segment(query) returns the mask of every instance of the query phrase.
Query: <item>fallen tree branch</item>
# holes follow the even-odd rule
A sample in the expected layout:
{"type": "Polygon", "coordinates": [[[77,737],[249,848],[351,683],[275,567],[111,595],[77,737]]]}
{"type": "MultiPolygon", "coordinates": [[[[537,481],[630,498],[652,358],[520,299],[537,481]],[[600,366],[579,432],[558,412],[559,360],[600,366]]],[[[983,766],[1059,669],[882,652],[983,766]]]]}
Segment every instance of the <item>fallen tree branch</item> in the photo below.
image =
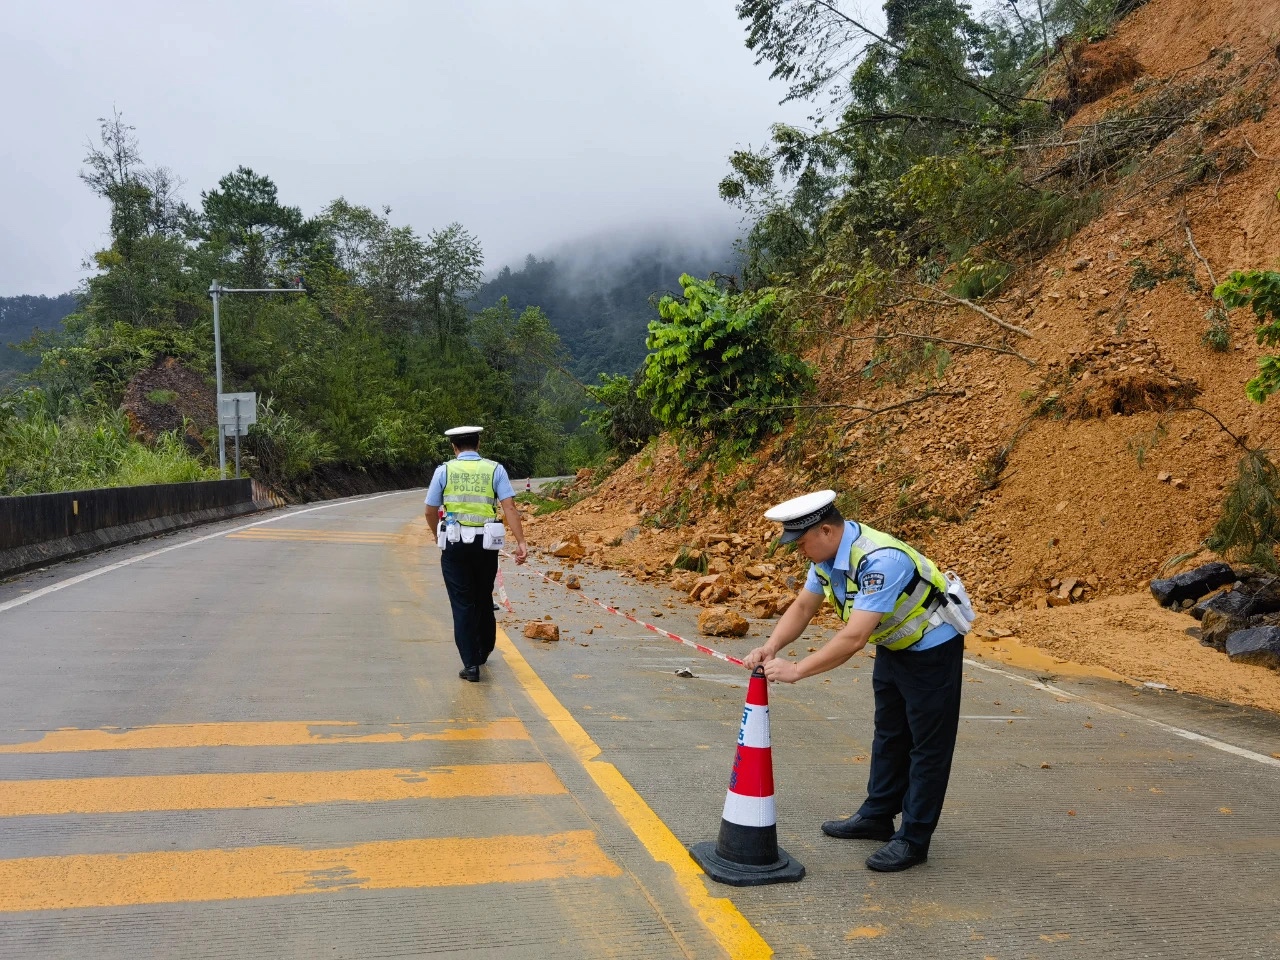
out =
{"type": "Polygon", "coordinates": [[[845,120],[834,132],[842,132],[855,127],[893,121],[904,121],[923,124],[930,123],[961,129],[986,130],[999,130],[1002,125],[994,123],[986,123],[936,115],[902,113],[898,112],[887,112],[885,113],[868,113],[845,120]]]}
{"type": "Polygon", "coordinates": [[[840,403],[777,405],[748,408],[753,412],[763,412],[779,410],[801,410],[840,409],[865,412],[869,415],[855,422],[859,423],[877,415],[907,406],[934,397],[948,397],[963,396],[965,391],[953,391],[932,390],[900,402],[879,408],[874,408],[856,404],[840,403]]]}
{"type": "MultiPolygon", "coordinates": [[[[899,330],[885,334],[862,336],[854,336],[832,332],[832,335],[850,341],[862,341],[898,338],[907,338],[960,346],[1014,356],[1032,366],[1037,365],[1035,360],[1009,348],[986,345],[899,330]]],[[[941,303],[941,301],[928,301],[934,303],[941,303]]]]}
{"type": "Polygon", "coordinates": [[[1194,240],[1189,220],[1184,210],[1183,215],[1183,225],[1190,248],[1203,265],[1209,277],[1211,284],[1210,289],[1212,297],[1212,291],[1217,288],[1218,284],[1214,274],[1208,262],[1201,253],[1197,247],[1194,240]]]}
{"type": "Polygon", "coordinates": [[[1280,160],[1259,155],[1247,137],[1243,137],[1243,141],[1245,146],[1254,157],[1259,160],[1270,163],[1280,163],[1280,160]]]}
{"type": "Polygon", "coordinates": [[[1252,454],[1256,452],[1251,448],[1239,437],[1228,428],[1223,423],[1217,416],[1205,408],[1195,405],[1190,405],[1180,409],[1188,411],[1194,411],[1202,413],[1214,420],[1223,432],[1224,432],[1242,448],[1247,453],[1252,454]]]}
{"type": "Polygon", "coordinates": [[[1000,327],[1028,338],[1035,339],[1034,335],[1029,331],[1021,327],[1003,320],[991,312],[967,299],[950,293],[932,284],[916,281],[916,283],[953,302],[968,308],[991,321],[1000,327]]]}
{"type": "Polygon", "coordinates": [[[915,500],[876,515],[866,522],[871,527],[878,528],[887,521],[910,510],[915,510],[930,503],[928,497],[924,497],[915,500]]]}

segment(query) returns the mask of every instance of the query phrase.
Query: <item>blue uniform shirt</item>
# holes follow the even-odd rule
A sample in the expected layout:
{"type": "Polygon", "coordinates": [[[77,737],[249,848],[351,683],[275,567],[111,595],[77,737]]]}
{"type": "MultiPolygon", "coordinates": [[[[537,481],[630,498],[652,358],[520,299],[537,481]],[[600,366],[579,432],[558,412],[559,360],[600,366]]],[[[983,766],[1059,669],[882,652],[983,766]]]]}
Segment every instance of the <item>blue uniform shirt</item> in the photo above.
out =
{"type": "MultiPolygon", "coordinates": [[[[870,554],[864,562],[858,576],[859,589],[853,604],[854,609],[884,614],[892,611],[900,595],[908,586],[915,572],[915,565],[906,553],[897,549],[882,549],[870,554]]],[[[805,590],[822,596],[823,588],[814,568],[820,566],[830,578],[837,602],[842,606],[846,595],[846,576],[849,570],[849,551],[860,533],[860,527],[856,522],[846,521],[844,533],[833,561],[811,565],[805,584],[805,590]]],[[[944,624],[927,631],[919,641],[906,649],[910,651],[923,651],[939,645],[957,636],[956,629],[944,624]]]]}
{"type": "MultiPolygon", "coordinates": [[[[440,507],[443,503],[446,480],[446,465],[441,464],[435,471],[424,502],[428,506],[440,507]]],[[[506,471],[502,465],[498,463],[493,478],[495,494],[499,501],[514,497],[515,494],[506,471]]],[[[474,451],[464,451],[457,456],[458,460],[478,460],[483,459],[479,453],[474,451]]]]}

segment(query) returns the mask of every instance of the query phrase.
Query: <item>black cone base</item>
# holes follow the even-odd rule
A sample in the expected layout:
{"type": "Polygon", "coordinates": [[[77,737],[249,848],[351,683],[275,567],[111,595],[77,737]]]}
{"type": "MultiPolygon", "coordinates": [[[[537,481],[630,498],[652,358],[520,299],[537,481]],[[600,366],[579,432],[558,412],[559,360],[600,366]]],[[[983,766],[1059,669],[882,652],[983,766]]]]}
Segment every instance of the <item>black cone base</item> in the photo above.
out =
{"type": "Polygon", "coordinates": [[[717,842],[706,841],[693,845],[690,849],[691,856],[714,881],[735,886],[750,886],[799,881],[805,876],[805,867],[793,859],[782,849],[778,847],[778,860],[772,864],[758,865],[736,863],[725,859],[717,853],[717,842]]]}

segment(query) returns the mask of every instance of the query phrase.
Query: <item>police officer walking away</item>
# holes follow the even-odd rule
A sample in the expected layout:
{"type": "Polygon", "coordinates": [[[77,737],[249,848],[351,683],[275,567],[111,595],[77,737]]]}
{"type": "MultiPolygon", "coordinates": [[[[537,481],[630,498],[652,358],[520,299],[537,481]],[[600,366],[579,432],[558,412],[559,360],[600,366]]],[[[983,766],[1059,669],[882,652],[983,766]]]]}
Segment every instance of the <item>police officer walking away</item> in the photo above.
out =
{"type": "Polygon", "coordinates": [[[829,490],[792,499],[767,511],[766,518],[783,523],[782,543],[794,543],[812,562],[806,582],[765,643],[744,658],[748,668],[761,663],[769,680],[791,683],[837,668],[870,642],[876,649],[873,673],[874,732],[867,798],[857,813],[847,819],[823,822],[822,831],[832,837],[886,842],[865,861],[872,871],[901,871],[926,861],[931,838],[939,820],[948,783],[958,726],[962,681],[963,636],[972,623],[972,611],[961,583],[904,542],[860,523],[845,521],[834,505],[836,494],[829,490]],[[827,599],[845,624],[816,652],[796,662],[777,658],[778,653],[802,634],[827,599]],[[902,821],[895,831],[894,818],[901,812],[902,821]]]}
{"type": "Polygon", "coordinates": [[[453,444],[454,458],[436,469],[425,499],[427,520],[434,523],[442,506],[446,515],[443,525],[441,567],[452,610],[455,642],[464,666],[458,677],[471,682],[480,681],[479,667],[485,664],[496,643],[496,623],[491,599],[503,536],[499,505],[517,539],[516,563],[523,564],[527,556],[527,545],[507,471],[500,463],[482,458],[477,451],[482,427],[464,426],[444,431],[453,444]]]}

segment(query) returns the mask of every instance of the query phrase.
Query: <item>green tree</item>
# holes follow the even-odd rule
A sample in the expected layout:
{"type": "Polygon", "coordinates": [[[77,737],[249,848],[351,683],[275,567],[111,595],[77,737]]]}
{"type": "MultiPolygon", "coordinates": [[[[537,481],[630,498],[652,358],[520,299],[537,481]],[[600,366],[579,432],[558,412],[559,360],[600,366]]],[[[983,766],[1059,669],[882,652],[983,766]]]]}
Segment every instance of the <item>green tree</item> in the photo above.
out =
{"type": "Polygon", "coordinates": [[[792,398],[809,385],[811,373],[807,364],[786,349],[777,326],[774,294],[733,295],[711,283],[682,275],[683,300],[665,296],[658,306],[660,318],[649,325],[648,350],[638,395],[651,403],[654,416],[665,426],[706,433],[747,450],[769,432],[779,429],[792,398]]]}
{"type": "Polygon", "coordinates": [[[299,208],[279,203],[277,187],[271,179],[242,166],[220,179],[217,189],[201,192],[202,208],[200,214],[189,218],[189,227],[194,237],[203,242],[206,254],[214,257],[219,272],[224,272],[232,283],[248,287],[261,287],[294,281],[301,274],[308,249],[318,236],[320,224],[305,219],[299,208]]]}
{"type": "Polygon", "coordinates": [[[461,342],[467,336],[468,314],[466,304],[479,287],[483,277],[483,251],[478,239],[457,222],[428,234],[426,248],[428,273],[424,289],[427,301],[427,314],[436,334],[441,350],[448,353],[452,345],[461,342]]]}
{"type": "Polygon", "coordinates": [[[273,180],[242,166],[202,193],[199,210],[188,210],[177,199],[176,177],[144,166],[132,129],[117,115],[101,124],[100,142],[90,149],[82,179],[110,205],[110,244],[95,257],[99,268],[62,330],[39,334],[31,343],[41,357],[30,381],[40,386],[0,400],[0,488],[12,492],[204,476],[218,457],[212,430],[198,458],[186,450],[192,433],[144,444],[133,438],[120,402],[130,381],[140,370],[169,356],[206,375],[213,362],[207,287],[213,278],[235,286],[276,286],[305,277],[304,294],[288,297],[229,297],[222,307],[224,387],[258,392],[262,416],[244,446],[252,473],[302,497],[316,489],[315,474],[361,476],[360,483],[423,480],[422,472],[448,454],[442,430],[459,422],[482,422],[491,430],[489,448],[517,473],[564,472],[600,449],[580,428],[581,387],[565,371],[570,360],[545,314],[532,305],[517,315],[506,302],[471,322],[466,304],[480,280],[483,258],[479,241],[458,223],[420,237],[411,227],[392,224],[387,207],[378,212],[337,199],[312,219],[284,202],[273,180]]]}
{"type": "Polygon", "coordinates": [[[183,267],[188,248],[180,225],[186,212],[176,195],[181,181],[164,167],[148,168],[142,162],[134,130],[118,112],[99,120],[99,143],[90,146],[80,178],[96,194],[108,202],[110,245],[92,258],[100,272],[88,281],[84,322],[104,328],[121,322],[137,327],[195,320],[197,301],[183,267]]]}
{"type": "Polygon", "coordinates": [[[937,218],[922,220],[910,201],[904,202],[904,177],[945,179],[952,171],[926,166],[933,159],[957,157],[959,167],[978,168],[979,178],[950,183],[947,203],[932,210],[976,208],[1002,232],[1025,237],[1025,217],[1039,217],[1042,191],[1030,190],[1032,203],[1019,198],[1014,213],[989,204],[989,195],[1016,196],[1021,178],[1009,174],[1010,138],[1047,122],[1047,103],[1029,96],[1048,42],[1043,22],[1024,15],[1017,0],[978,16],[958,0],[890,0],[885,7],[886,27],[880,32],[859,18],[853,6],[840,0],[742,0],[736,10],[748,26],[747,42],[759,62],[773,64],[773,76],[790,82],[789,99],[818,100],[815,129],[776,124],[767,148],[735,152],[719,188],[723,198],[744,208],[753,221],[745,243],[748,286],[768,285],[772,277],[806,274],[825,257],[848,264],[872,257],[882,267],[898,267],[942,253],[958,261],[978,239],[966,237],[960,245],[936,232],[937,218]]]}
{"type": "Polygon", "coordinates": [[[640,451],[660,430],[661,426],[653,415],[648,403],[638,393],[643,380],[643,367],[632,376],[599,374],[600,384],[586,387],[586,392],[596,405],[586,411],[587,423],[597,431],[611,449],[626,458],[640,451]]]}

